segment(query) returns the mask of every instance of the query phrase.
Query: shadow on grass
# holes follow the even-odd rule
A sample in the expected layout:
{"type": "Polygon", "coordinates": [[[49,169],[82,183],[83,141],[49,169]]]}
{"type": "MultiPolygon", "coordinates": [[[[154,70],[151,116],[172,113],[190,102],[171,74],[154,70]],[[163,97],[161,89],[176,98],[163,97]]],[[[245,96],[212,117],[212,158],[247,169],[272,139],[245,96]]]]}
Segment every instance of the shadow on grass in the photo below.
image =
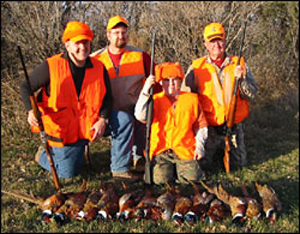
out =
{"type": "Polygon", "coordinates": [[[252,110],[248,118],[244,123],[245,141],[248,158],[248,165],[260,164],[270,159],[274,159],[281,155],[285,155],[298,148],[299,148],[299,102],[287,103],[290,98],[282,97],[262,107],[252,110]]]}
{"type": "Polygon", "coordinates": [[[298,181],[291,179],[283,178],[281,178],[277,180],[269,180],[265,182],[264,181],[260,181],[260,182],[265,183],[272,187],[275,191],[278,196],[278,197],[282,204],[283,209],[282,214],[285,215],[291,214],[293,212],[293,208],[298,207],[299,209],[299,181],[298,181]]]}

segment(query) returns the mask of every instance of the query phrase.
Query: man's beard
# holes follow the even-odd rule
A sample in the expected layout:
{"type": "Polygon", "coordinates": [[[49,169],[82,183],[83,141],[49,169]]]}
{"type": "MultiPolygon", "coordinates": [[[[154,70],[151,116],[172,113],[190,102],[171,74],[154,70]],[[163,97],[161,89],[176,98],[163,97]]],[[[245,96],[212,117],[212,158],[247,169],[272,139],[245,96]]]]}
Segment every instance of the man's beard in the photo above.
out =
{"type": "Polygon", "coordinates": [[[115,46],[118,48],[124,48],[126,45],[126,41],[124,40],[119,40],[117,41],[115,46]]]}

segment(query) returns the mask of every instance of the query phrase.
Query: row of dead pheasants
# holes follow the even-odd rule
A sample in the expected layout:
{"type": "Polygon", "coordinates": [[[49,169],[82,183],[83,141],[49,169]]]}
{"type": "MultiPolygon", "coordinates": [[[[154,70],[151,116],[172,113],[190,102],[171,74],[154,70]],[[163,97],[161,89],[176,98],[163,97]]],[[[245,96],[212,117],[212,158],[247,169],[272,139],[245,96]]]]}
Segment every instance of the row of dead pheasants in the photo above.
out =
{"type": "Polygon", "coordinates": [[[241,186],[243,193],[243,197],[231,195],[219,184],[209,186],[202,181],[200,181],[206,191],[200,192],[197,184],[192,182],[194,193],[192,196],[184,196],[180,195],[180,191],[171,185],[167,184],[165,193],[157,197],[153,197],[150,187],[141,192],[126,192],[120,197],[116,192],[111,184],[106,184],[102,183],[100,190],[86,191],[86,180],[82,186],[80,192],[72,192],[66,193],[58,192],[46,199],[39,198],[35,198],[1,190],[4,193],[18,197],[36,203],[43,210],[42,217],[43,221],[61,225],[72,219],[91,221],[95,219],[101,221],[107,221],[114,220],[125,221],[130,219],[141,220],[172,220],[177,224],[181,224],[185,222],[192,225],[201,220],[207,221],[211,223],[220,221],[231,214],[233,223],[241,223],[247,219],[257,219],[264,215],[272,222],[276,220],[278,215],[282,210],[282,206],[274,190],[267,185],[262,185],[257,182],[254,185],[259,195],[259,200],[249,196],[245,186],[241,186]]]}

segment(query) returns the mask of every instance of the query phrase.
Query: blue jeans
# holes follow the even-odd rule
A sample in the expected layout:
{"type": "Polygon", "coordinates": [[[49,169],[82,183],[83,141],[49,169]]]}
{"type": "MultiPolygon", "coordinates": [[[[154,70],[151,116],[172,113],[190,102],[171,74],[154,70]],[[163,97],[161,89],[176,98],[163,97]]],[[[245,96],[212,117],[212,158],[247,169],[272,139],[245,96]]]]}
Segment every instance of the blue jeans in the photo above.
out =
{"type": "Polygon", "coordinates": [[[138,157],[137,154],[141,152],[140,148],[143,147],[142,143],[145,136],[143,132],[143,127],[134,127],[138,125],[137,120],[135,120],[133,116],[126,112],[117,110],[113,110],[108,126],[106,129],[104,136],[111,136],[111,161],[110,168],[111,172],[124,172],[129,171],[130,165],[132,161],[132,157],[138,157]],[[138,149],[133,152],[135,141],[141,141],[137,143],[139,144],[136,148],[138,149]],[[138,130],[139,132],[134,131],[138,130]]]}
{"type": "MultiPolygon", "coordinates": [[[[89,141],[85,140],[78,140],[76,143],[72,144],[66,145],[63,147],[51,147],[53,161],[57,174],[59,178],[69,178],[77,176],[80,173],[82,165],[82,161],[84,160],[84,152],[85,144],[89,141]]],[[[48,158],[46,153],[44,149],[43,149],[39,158],[39,163],[42,167],[50,172],[51,172],[51,170],[48,158]]]]}

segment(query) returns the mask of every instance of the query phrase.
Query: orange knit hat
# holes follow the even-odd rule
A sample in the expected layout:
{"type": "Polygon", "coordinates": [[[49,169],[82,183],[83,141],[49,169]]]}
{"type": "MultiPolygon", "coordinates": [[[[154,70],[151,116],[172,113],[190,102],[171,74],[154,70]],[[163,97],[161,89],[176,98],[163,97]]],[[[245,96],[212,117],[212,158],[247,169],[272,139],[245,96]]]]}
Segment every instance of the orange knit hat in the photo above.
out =
{"type": "Polygon", "coordinates": [[[87,40],[92,41],[93,39],[94,34],[93,33],[88,25],[84,23],[76,21],[72,21],[68,23],[66,27],[62,37],[62,41],[65,42],[69,40],[76,42],[83,40],[87,40]]]}
{"type": "Polygon", "coordinates": [[[173,62],[166,62],[155,66],[155,70],[156,82],[158,82],[163,79],[169,78],[173,78],[177,77],[182,79],[184,78],[184,74],[183,69],[179,62],[171,63],[173,62]]]}

